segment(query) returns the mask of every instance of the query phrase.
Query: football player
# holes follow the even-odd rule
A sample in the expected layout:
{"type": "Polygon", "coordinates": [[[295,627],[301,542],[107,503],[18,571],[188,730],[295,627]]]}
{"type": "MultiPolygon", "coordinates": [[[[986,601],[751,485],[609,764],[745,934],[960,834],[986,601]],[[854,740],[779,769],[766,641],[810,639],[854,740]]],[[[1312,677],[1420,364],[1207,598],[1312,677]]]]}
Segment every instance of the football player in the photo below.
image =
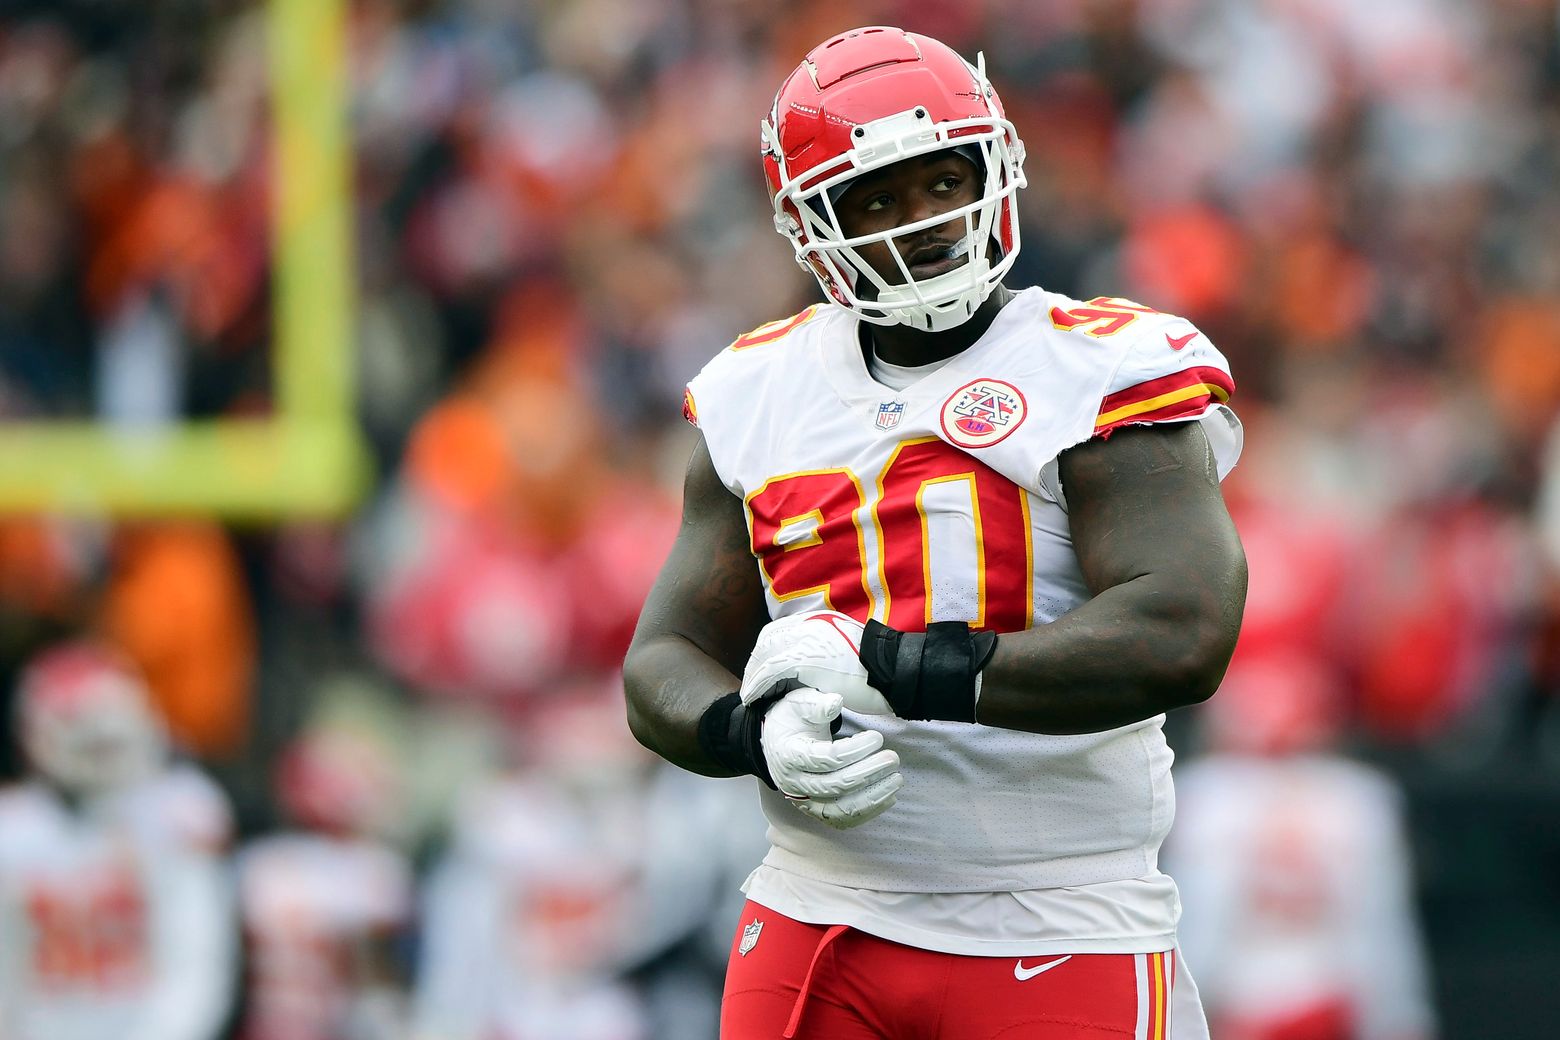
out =
{"type": "Polygon", "coordinates": [[[1176,944],[1179,895],[1156,861],[1174,812],[1163,713],[1210,697],[1230,660],[1245,596],[1246,564],[1218,485],[1240,452],[1240,425],[1225,404],[1234,386],[1225,360],[1192,323],[1123,298],[1070,299],[1037,287],[1014,291],[1001,282],[1018,253],[1023,147],[984,71],[936,40],[885,26],[848,31],[814,48],[782,85],[760,132],[775,224],[829,301],[739,337],[690,383],[684,411],[702,434],[687,470],[682,531],[647,602],[624,668],[630,726],[645,745],[695,773],[757,776],[773,848],[745,884],[748,901],[730,953],[721,1020],[725,1039],[787,1038],[1206,1037],[1206,1025],[1176,944]]]}
{"type": "Polygon", "coordinates": [[[79,641],[46,651],[23,669],[18,693],[19,731],[32,778],[0,795],[0,1034],[10,1040],[210,1040],[220,1033],[232,1001],[236,930],[224,857],[232,826],[227,801],[211,781],[191,766],[168,764],[165,733],[138,674],[119,656],[96,644],[79,641]]]}
{"type": "Polygon", "coordinates": [[[449,849],[433,866],[424,887],[420,962],[413,1004],[413,1037],[417,1040],[647,1040],[651,1023],[641,994],[622,977],[625,956],[640,940],[642,905],[639,877],[643,853],[643,750],[632,742],[612,701],[593,696],[588,683],[539,706],[514,736],[512,768],[464,790],[454,818],[449,849]]]}
{"type": "Polygon", "coordinates": [[[245,1040],[365,1040],[403,1035],[405,976],[399,951],[413,914],[412,868],[403,855],[379,839],[401,793],[389,743],[345,724],[317,724],[304,731],[280,756],[276,772],[277,798],[293,827],[249,842],[236,857],[239,903],[248,953],[249,982],[241,1037],[245,1040]]]}
{"type": "Polygon", "coordinates": [[[1191,907],[1180,934],[1195,959],[1210,1021],[1219,1040],[1421,1040],[1436,1035],[1422,939],[1414,912],[1402,793],[1386,774],[1333,752],[1344,722],[1342,683],[1321,661],[1305,653],[1274,651],[1251,655],[1241,648],[1220,693],[1200,719],[1209,751],[1180,772],[1177,829],[1165,851],[1191,907]]]}

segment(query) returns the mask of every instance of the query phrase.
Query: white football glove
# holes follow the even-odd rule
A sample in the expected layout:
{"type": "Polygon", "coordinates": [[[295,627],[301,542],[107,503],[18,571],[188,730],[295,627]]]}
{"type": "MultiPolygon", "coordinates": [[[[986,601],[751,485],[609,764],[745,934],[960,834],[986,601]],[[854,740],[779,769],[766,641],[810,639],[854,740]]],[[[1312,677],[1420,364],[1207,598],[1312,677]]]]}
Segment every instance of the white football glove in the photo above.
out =
{"type": "Polygon", "coordinates": [[[845,614],[826,610],[787,616],[771,622],[761,630],[745,669],[739,696],[745,705],[763,699],[782,680],[794,679],[805,686],[841,695],[844,707],[858,713],[891,715],[895,713],[886,699],[868,683],[867,671],[858,658],[864,625],[845,614]]]}
{"type": "Polygon", "coordinates": [[[884,737],[878,731],[864,730],[844,739],[833,739],[832,723],[841,713],[843,697],[802,686],[782,696],[764,716],[761,741],[765,759],[777,789],[804,813],[840,830],[870,821],[893,805],[904,780],[896,752],[883,748],[884,737]]]}

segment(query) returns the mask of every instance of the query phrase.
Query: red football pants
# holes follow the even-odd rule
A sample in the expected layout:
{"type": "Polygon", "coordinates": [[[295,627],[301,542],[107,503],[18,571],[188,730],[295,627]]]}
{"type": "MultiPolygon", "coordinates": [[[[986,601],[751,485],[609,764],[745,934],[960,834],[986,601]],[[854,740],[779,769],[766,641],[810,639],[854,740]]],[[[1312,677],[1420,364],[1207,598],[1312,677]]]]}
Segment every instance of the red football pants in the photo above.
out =
{"type": "Polygon", "coordinates": [[[729,957],[721,1015],[721,1040],[1133,1040],[1167,1040],[1175,952],[1147,954],[1081,954],[1016,958],[953,955],[908,947],[846,927],[804,924],[749,901],[745,906],[729,957]]]}

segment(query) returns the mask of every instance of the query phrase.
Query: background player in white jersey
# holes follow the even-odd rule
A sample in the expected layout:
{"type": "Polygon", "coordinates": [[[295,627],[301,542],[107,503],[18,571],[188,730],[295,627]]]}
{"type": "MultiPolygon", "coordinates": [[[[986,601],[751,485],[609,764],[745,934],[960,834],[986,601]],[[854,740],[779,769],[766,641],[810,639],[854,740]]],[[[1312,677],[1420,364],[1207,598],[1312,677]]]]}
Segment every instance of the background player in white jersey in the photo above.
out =
{"type": "Polygon", "coordinates": [[[1340,681],[1322,662],[1294,651],[1250,656],[1240,652],[1221,691],[1202,718],[1210,751],[1179,772],[1177,828],[1165,854],[1188,900],[1181,938],[1193,961],[1214,1033],[1222,1040],[1426,1040],[1436,1034],[1421,938],[1414,914],[1401,793],[1386,774],[1332,752],[1345,716],[1340,681]]]}
{"type": "Polygon", "coordinates": [[[777,225],[833,303],[741,336],[690,384],[685,411],[703,435],[688,469],[682,532],[647,603],[624,669],[630,723],[643,744],[696,773],[757,775],[773,848],[745,885],[749,901],[730,956],[721,1023],[727,1040],[776,1037],[1197,1037],[1207,1030],[1175,946],[1178,894],[1156,859],[1174,811],[1161,713],[1211,696],[1229,661],[1245,596],[1245,562],[1217,484],[1239,453],[1239,425],[1223,403],[1234,386],[1222,356],[1187,321],[1114,297],[1078,302],[1034,288],[1015,293],[1000,283],[1019,247],[1015,208],[1024,150],[983,72],[934,39],[875,26],[842,34],[816,47],[782,85],[761,135],[777,225]]]}
{"type": "Polygon", "coordinates": [[[244,1040],[394,1040],[405,1035],[404,966],[399,947],[413,916],[412,867],[401,853],[379,838],[401,800],[392,749],[369,733],[345,723],[323,723],[308,727],[280,757],[276,781],[278,798],[292,827],[247,843],[236,856],[239,903],[247,947],[248,988],[240,1037],[244,1040]]]}
{"type": "Polygon", "coordinates": [[[513,767],[464,793],[453,824],[449,850],[434,867],[425,883],[422,946],[414,1003],[415,1040],[649,1040],[650,1017],[640,994],[622,976],[624,954],[640,937],[640,878],[644,848],[643,752],[629,737],[610,700],[578,701],[562,698],[531,713],[513,750],[513,767]]]}
{"type": "Polygon", "coordinates": [[[45,651],[23,671],[19,688],[20,733],[32,778],[0,795],[0,1035],[10,1040],[208,1040],[219,1035],[232,1002],[236,931],[223,855],[232,830],[227,802],[211,781],[191,767],[167,764],[165,736],[139,676],[117,656],[94,644],[76,643],[45,651]]]}

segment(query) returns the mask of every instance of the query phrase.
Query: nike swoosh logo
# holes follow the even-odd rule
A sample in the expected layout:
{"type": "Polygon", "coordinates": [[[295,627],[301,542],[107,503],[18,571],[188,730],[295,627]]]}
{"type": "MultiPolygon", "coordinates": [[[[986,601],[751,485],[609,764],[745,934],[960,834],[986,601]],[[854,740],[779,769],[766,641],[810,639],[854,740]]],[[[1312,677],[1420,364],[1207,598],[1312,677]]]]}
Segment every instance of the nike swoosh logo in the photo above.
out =
{"type": "Polygon", "coordinates": [[[1022,959],[1016,962],[1014,970],[1014,977],[1020,981],[1026,981],[1071,959],[1071,954],[1055,960],[1029,968],[1024,967],[1022,959]]]}
{"type": "Polygon", "coordinates": [[[1165,334],[1167,342],[1171,349],[1177,351],[1182,349],[1194,338],[1199,334],[1196,329],[1182,336],[1176,337],[1165,334]]]}

